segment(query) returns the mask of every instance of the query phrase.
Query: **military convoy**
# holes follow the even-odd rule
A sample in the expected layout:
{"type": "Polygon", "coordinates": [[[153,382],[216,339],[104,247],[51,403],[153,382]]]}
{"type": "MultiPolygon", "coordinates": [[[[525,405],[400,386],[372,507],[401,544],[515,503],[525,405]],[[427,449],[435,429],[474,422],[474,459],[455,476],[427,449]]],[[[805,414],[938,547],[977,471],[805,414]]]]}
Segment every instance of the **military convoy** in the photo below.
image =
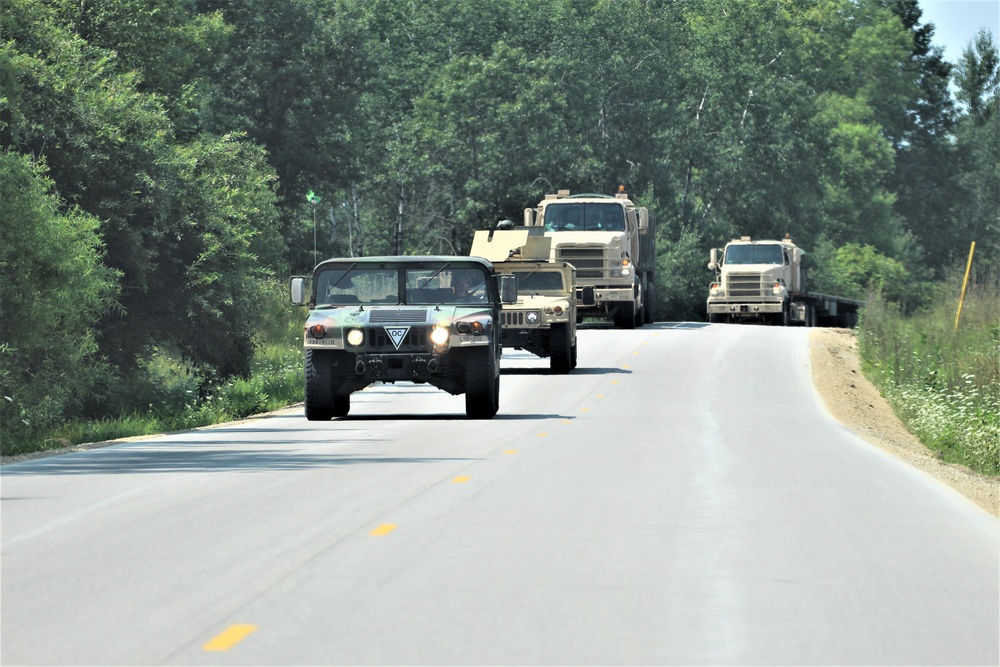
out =
{"type": "Polygon", "coordinates": [[[614,196],[598,194],[572,194],[567,190],[560,190],[555,194],[548,194],[536,207],[524,209],[524,226],[532,228],[541,228],[552,241],[550,259],[554,262],[567,262],[576,268],[575,288],[579,307],[578,318],[593,317],[611,320],[617,328],[631,329],[653,321],[655,293],[655,227],[647,209],[636,205],[621,188],[614,196]],[[583,290],[593,290],[593,303],[584,303],[583,290]]]}
{"type": "MultiPolygon", "coordinates": [[[[471,255],[490,259],[498,273],[514,275],[518,286],[518,299],[516,303],[504,303],[502,313],[502,345],[509,348],[525,350],[541,358],[549,358],[551,372],[562,374],[567,373],[577,366],[577,305],[575,293],[575,268],[567,262],[550,261],[551,238],[544,236],[540,228],[516,229],[511,222],[495,230],[475,232],[471,255]]],[[[591,302],[593,293],[589,291],[591,302]]]]}
{"type": "Polygon", "coordinates": [[[753,240],[747,236],[732,240],[721,250],[712,248],[708,269],[716,271],[716,279],[710,286],[706,306],[710,322],[730,322],[741,323],[758,322],[784,325],[855,327],[862,301],[806,291],[806,274],[802,265],[804,253],[787,234],[783,240],[753,240]]]}
{"type": "Polygon", "coordinates": [[[377,382],[392,383],[400,381],[429,384],[454,395],[464,394],[467,416],[477,419],[491,419],[499,410],[501,335],[501,304],[517,302],[517,284],[514,276],[497,275],[491,263],[482,258],[453,256],[389,256],[325,260],[314,269],[308,299],[305,276],[291,279],[291,303],[310,307],[304,329],[305,367],[305,413],[307,420],[327,420],[348,415],[351,394],[377,382]]]}
{"type": "MultiPolygon", "coordinates": [[[[467,416],[490,420],[499,410],[501,352],[506,346],[549,359],[552,373],[568,373],[577,366],[577,325],[589,316],[607,317],[620,328],[630,329],[653,320],[655,229],[646,209],[637,207],[623,191],[612,197],[559,191],[525,212],[523,228],[505,220],[494,229],[476,232],[470,256],[388,256],[330,259],[317,265],[310,279],[295,276],[290,282],[291,303],[310,307],[302,338],[305,352],[305,414],[308,420],[328,420],[349,414],[352,394],[376,382],[428,384],[454,395],[464,394],[467,416]]],[[[782,241],[735,239],[721,249],[711,249],[709,268],[717,272],[705,304],[710,322],[753,322],[854,327],[861,301],[806,291],[802,250],[787,236],[782,241]]]]}

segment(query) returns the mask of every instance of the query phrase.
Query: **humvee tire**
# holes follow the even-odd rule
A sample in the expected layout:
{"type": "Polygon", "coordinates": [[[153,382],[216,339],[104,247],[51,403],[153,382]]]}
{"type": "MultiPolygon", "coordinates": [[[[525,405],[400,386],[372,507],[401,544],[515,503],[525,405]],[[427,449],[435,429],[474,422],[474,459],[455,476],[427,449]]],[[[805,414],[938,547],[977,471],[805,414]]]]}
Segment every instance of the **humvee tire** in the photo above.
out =
{"type": "Polygon", "coordinates": [[[499,406],[499,376],[496,370],[496,363],[492,348],[479,348],[467,350],[465,397],[467,416],[472,419],[491,419],[497,414],[499,406]]]}
{"type": "Polygon", "coordinates": [[[551,326],[550,341],[551,346],[550,363],[550,369],[552,373],[563,374],[569,373],[573,366],[573,343],[571,340],[572,333],[568,324],[554,324],[551,326]]]}
{"type": "Polygon", "coordinates": [[[308,421],[329,421],[335,414],[333,401],[332,378],[332,362],[330,352],[325,350],[306,349],[305,354],[305,415],[308,421]]]}

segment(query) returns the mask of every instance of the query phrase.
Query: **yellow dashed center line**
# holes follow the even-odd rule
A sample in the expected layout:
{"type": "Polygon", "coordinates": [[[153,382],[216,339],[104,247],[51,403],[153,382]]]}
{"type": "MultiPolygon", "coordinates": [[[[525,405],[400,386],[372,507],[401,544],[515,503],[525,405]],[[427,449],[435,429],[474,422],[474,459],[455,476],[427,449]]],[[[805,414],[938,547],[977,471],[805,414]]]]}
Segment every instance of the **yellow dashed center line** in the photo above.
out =
{"type": "Polygon", "coordinates": [[[399,526],[396,524],[383,524],[372,530],[369,534],[372,536],[383,536],[388,534],[397,528],[399,526]]]}
{"type": "Polygon", "coordinates": [[[464,483],[472,479],[468,476],[457,476],[451,481],[454,483],[464,483]]]}
{"type": "Polygon", "coordinates": [[[537,437],[546,437],[550,434],[546,433],[539,433],[538,432],[537,437]]]}
{"type": "Polygon", "coordinates": [[[518,450],[514,449],[510,449],[503,451],[503,454],[507,455],[511,455],[516,454],[518,450]]]}
{"type": "Polygon", "coordinates": [[[620,382],[617,380],[613,380],[612,379],[611,384],[616,385],[620,382]]]}
{"type": "Polygon", "coordinates": [[[233,625],[202,646],[205,651],[224,651],[228,650],[239,643],[249,635],[257,630],[257,626],[253,625],[233,625]]]}
{"type": "Polygon", "coordinates": [[[599,395],[601,394],[595,396],[597,397],[595,398],[599,399],[603,399],[604,397],[604,395],[599,395]]]}
{"type": "Polygon", "coordinates": [[[582,412],[586,412],[592,409],[588,407],[586,407],[581,409],[582,412]]]}

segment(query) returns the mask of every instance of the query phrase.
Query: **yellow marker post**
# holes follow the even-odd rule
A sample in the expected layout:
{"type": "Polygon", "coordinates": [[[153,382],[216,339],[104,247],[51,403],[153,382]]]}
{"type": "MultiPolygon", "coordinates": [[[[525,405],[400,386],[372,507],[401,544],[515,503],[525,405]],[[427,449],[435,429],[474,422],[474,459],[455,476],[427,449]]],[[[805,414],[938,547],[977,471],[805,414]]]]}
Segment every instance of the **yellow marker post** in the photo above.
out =
{"type": "Polygon", "coordinates": [[[960,297],[955,320],[954,330],[957,331],[960,316],[965,295],[973,257],[975,246],[975,241],[971,241],[970,251],[968,259],[960,297]]]}
{"type": "Polygon", "coordinates": [[[215,637],[203,646],[203,650],[208,651],[224,651],[228,650],[257,630],[257,626],[253,625],[232,625],[220,634],[215,637]]]}

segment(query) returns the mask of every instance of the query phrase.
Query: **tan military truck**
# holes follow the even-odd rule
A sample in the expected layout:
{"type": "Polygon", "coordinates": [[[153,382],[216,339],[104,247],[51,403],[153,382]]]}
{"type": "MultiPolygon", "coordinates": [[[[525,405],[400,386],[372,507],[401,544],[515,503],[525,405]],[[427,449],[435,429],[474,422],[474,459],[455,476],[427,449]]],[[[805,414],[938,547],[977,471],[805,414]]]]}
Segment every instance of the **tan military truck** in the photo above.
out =
{"type": "Polygon", "coordinates": [[[497,230],[476,232],[470,254],[490,260],[498,274],[511,274],[517,279],[517,303],[504,303],[501,316],[502,326],[501,340],[504,347],[525,350],[539,357],[549,359],[552,373],[567,374],[577,365],[577,306],[574,288],[575,268],[567,262],[550,261],[551,239],[544,236],[541,229],[513,229],[513,223],[499,225],[497,230]]]}
{"type": "Polygon", "coordinates": [[[748,236],[732,240],[722,249],[711,249],[708,268],[716,272],[716,279],[710,286],[706,306],[709,322],[751,323],[755,322],[782,325],[823,326],[851,328],[857,324],[859,308],[864,305],[862,301],[806,291],[806,273],[802,263],[806,255],[787,234],[783,240],[755,240],[748,236]]]}
{"type": "Polygon", "coordinates": [[[617,328],[630,329],[654,321],[655,283],[655,221],[646,208],[637,206],[621,186],[615,195],[591,194],[572,194],[566,189],[547,195],[536,207],[524,209],[524,226],[532,228],[541,228],[552,241],[550,258],[556,262],[567,262],[575,267],[578,302],[582,301],[580,293],[589,286],[594,292],[594,302],[588,305],[580,304],[579,316],[611,320],[617,328]]]}

